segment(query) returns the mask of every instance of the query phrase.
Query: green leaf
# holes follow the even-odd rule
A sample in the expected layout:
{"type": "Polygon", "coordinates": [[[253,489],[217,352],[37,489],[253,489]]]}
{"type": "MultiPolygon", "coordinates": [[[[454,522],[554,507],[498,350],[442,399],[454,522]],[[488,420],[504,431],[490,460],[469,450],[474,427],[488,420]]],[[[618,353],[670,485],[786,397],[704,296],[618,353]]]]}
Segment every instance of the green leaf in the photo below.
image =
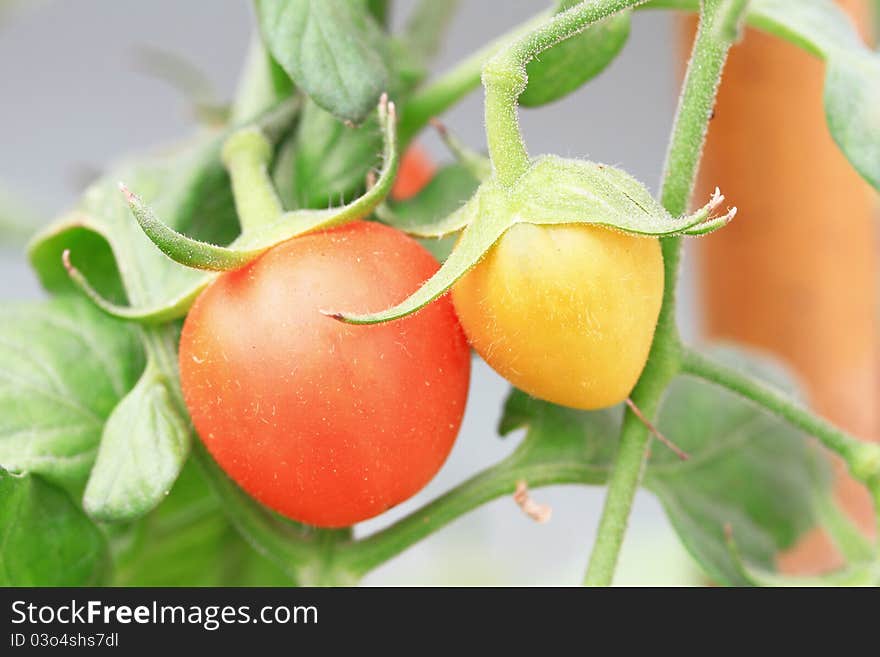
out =
{"type": "Polygon", "coordinates": [[[33,475],[14,475],[0,469],[0,577],[0,586],[92,586],[101,583],[107,564],[107,550],[103,535],[71,501],[63,491],[33,475]]]}
{"type": "Polygon", "coordinates": [[[291,585],[291,580],[280,569],[254,551],[235,530],[227,519],[221,506],[192,463],[185,467],[166,500],[155,510],[116,537],[114,541],[114,586],[260,586],[291,585]]]}
{"type": "Polygon", "coordinates": [[[144,358],[137,336],[128,325],[104,315],[87,300],[69,296],[38,303],[7,304],[0,311],[0,466],[12,472],[35,472],[79,495],[94,461],[104,424],[118,402],[132,387],[143,368],[144,358]]]}
{"type": "Polygon", "coordinates": [[[825,86],[825,110],[830,131],[835,141],[857,171],[876,189],[880,190],[880,56],[858,56],[840,53],[829,60],[825,86]]]}
{"type": "Polygon", "coordinates": [[[601,486],[606,482],[616,453],[621,414],[620,407],[590,412],[585,412],[556,405],[536,399],[517,389],[512,389],[505,403],[498,431],[503,437],[519,429],[526,428],[526,436],[506,463],[524,471],[524,478],[531,487],[552,482],[540,480],[541,472],[553,472],[561,484],[576,482],[601,486]]]}
{"type": "Polygon", "coordinates": [[[151,359],[136,386],[116,407],[107,420],[97,458],[86,488],[83,500],[84,509],[91,517],[106,521],[119,521],[137,518],[155,507],[170,490],[180,471],[189,452],[191,429],[188,418],[180,407],[176,381],[169,378],[151,359]]]}
{"type": "MultiPolygon", "coordinates": [[[[535,107],[559,100],[599,74],[615,59],[627,41],[630,30],[630,11],[625,11],[593,25],[582,32],[553,46],[527,65],[528,86],[519,98],[520,104],[526,107],[535,107]]],[[[577,4],[580,0],[562,0],[557,13],[564,11],[577,4]]]]}
{"type": "Polygon", "coordinates": [[[381,28],[367,10],[365,3],[342,0],[257,0],[256,7],[265,44],[275,58],[297,85],[319,105],[341,119],[353,122],[361,122],[375,106],[382,92],[387,90],[389,76],[383,53],[384,37],[381,28]]]}
{"type": "Polygon", "coordinates": [[[274,168],[273,177],[284,204],[289,208],[324,208],[340,205],[352,199],[364,187],[366,175],[374,165],[378,154],[382,148],[382,134],[376,121],[372,117],[359,127],[345,125],[313,102],[306,102],[297,128],[282,145],[274,168]]]}
{"type": "Polygon", "coordinates": [[[880,91],[880,55],[870,50],[861,40],[847,15],[830,0],[753,0],[750,5],[748,17],[751,24],[763,30],[789,40],[826,61],[826,76],[824,94],[824,102],[829,129],[835,141],[856,170],[876,189],[880,189],[880,91]]]}
{"type": "MultiPolygon", "coordinates": [[[[777,552],[792,547],[799,537],[817,524],[817,498],[831,481],[824,463],[817,452],[818,448],[796,429],[737,396],[694,379],[678,379],[672,384],[658,420],[659,429],[693,457],[683,464],[666,451],[657,450],[644,482],[659,498],[685,546],[715,581],[730,585],[746,585],[727,545],[726,531],[728,527],[745,562],[765,570],[774,570],[777,552]]],[[[715,357],[781,388],[791,391],[794,386],[783,370],[734,350],[715,352],[715,357]]]]}
{"type": "Polygon", "coordinates": [[[391,204],[387,223],[405,232],[419,236],[441,236],[460,229],[465,223],[447,221],[449,217],[470,200],[479,185],[476,179],[463,165],[453,164],[442,168],[415,197],[391,204]]]}
{"type": "Polygon", "coordinates": [[[36,212],[2,185],[0,185],[0,247],[12,246],[17,247],[25,244],[41,223],[36,212]]]}
{"type": "Polygon", "coordinates": [[[466,167],[454,163],[439,170],[427,185],[415,197],[392,205],[389,212],[385,213],[376,210],[381,220],[420,239],[421,243],[441,262],[448,258],[456,241],[455,235],[450,234],[464,227],[472,218],[468,202],[478,186],[478,181],[466,167]]]}
{"type": "MultiPolygon", "coordinates": [[[[692,456],[686,463],[658,444],[653,448],[643,485],[657,495],[685,546],[713,579],[725,585],[749,584],[727,541],[727,526],[746,563],[763,570],[774,570],[776,553],[790,546],[817,522],[817,500],[831,485],[826,463],[817,454],[813,442],[787,424],[732,393],[689,379],[677,379],[668,391],[658,421],[659,429],[692,456]]],[[[540,474],[540,464],[556,463],[572,470],[563,480],[601,484],[606,481],[616,453],[621,414],[619,408],[593,412],[576,411],[533,399],[515,390],[507,400],[499,431],[503,434],[527,426],[527,435],[513,456],[521,466],[540,474]]],[[[745,352],[730,349],[716,352],[716,356],[774,384],[791,387],[790,380],[779,368],[745,352]]]]}

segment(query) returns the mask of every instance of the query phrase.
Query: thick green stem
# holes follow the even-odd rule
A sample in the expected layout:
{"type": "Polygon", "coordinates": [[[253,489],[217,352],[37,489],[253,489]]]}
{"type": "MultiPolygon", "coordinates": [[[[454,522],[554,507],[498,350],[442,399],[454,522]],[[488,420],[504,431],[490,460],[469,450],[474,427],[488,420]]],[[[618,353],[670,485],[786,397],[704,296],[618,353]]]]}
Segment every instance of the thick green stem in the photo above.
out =
{"type": "Polygon", "coordinates": [[[276,221],[283,212],[283,207],[274,187],[268,168],[273,154],[272,145],[257,127],[247,127],[233,134],[224,144],[222,156],[231,180],[237,212],[243,235],[249,235],[255,230],[276,221]]]}
{"type": "Polygon", "coordinates": [[[383,530],[368,537],[342,547],[339,559],[341,565],[355,574],[362,575],[392,558],[459,517],[490,501],[506,495],[512,495],[518,481],[526,481],[531,489],[558,484],[600,484],[604,479],[604,473],[566,462],[555,464],[520,464],[515,454],[506,460],[479,473],[430,503],[383,530]]]}
{"type": "MultiPolygon", "coordinates": [[[[691,196],[710,118],[727,53],[735,37],[736,29],[745,6],[742,0],[704,0],[700,24],[685,79],[668,152],[661,194],[663,206],[675,217],[685,212],[691,196]]],[[[650,441],[650,432],[629,409],[624,418],[619,446],[594,547],[584,581],[585,585],[606,586],[612,583],[634,498],[640,482],[650,441]]],[[[648,419],[656,413],[662,393],[681,367],[680,344],[675,322],[675,296],[680,256],[680,238],[663,239],[665,282],[663,303],[648,362],[631,398],[648,419]]]]}

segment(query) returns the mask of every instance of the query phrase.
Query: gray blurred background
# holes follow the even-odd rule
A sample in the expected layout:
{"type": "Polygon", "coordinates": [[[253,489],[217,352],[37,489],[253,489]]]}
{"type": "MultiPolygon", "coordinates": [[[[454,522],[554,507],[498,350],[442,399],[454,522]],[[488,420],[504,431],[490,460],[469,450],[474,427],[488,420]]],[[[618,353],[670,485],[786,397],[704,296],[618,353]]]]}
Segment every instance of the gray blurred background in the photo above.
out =
{"type": "MultiPolygon", "coordinates": [[[[163,82],[137,72],[133,53],[144,44],[183,55],[208,73],[222,98],[231,97],[253,23],[247,0],[79,0],[75,2],[27,0],[0,21],[0,182],[27,200],[48,219],[73,203],[84,178],[122,155],[185,135],[195,123],[183,98],[163,82]]],[[[522,126],[531,152],[588,158],[624,167],[656,192],[675,106],[678,80],[673,21],[670,12],[640,12],[635,16],[630,41],[619,59],[600,77],[562,101],[540,109],[522,111],[522,126]]],[[[602,504],[603,490],[580,487],[553,487],[534,492],[534,498],[553,507],[552,521],[540,526],[524,517],[511,499],[501,499],[466,516],[368,576],[367,584],[575,584],[582,578],[602,504]]],[[[481,362],[475,362],[471,395],[462,433],[445,468],[420,495],[390,512],[359,527],[358,532],[373,532],[509,453],[519,438],[499,439],[494,432],[507,385],[481,362]]],[[[697,582],[697,572],[666,522],[658,502],[644,492],[638,498],[617,582],[621,584],[684,584],[697,582]]],[[[463,0],[435,70],[444,70],[494,36],[550,5],[549,0],[463,0]]],[[[0,301],[38,298],[42,293],[19,252],[0,251],[0,301]]],[[[475,93],[443,118],[450,128],[467,143],[484,148],[480,93],[475,93]]],[[[694,335],[693,293],[685,286],[681,320],[686,335],[694,335]]],[[[433,133],[421,139],[438,161],[450,159],[433,133]]],[[[397,0],[393,23],[401,24],[413,0],[397,0]]]]}

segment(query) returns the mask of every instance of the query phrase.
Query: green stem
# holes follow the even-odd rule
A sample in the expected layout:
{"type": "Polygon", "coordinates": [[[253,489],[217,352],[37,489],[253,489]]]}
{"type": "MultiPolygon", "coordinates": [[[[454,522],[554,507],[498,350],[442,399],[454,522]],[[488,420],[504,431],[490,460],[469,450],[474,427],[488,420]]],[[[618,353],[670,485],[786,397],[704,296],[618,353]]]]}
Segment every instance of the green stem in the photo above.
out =
{"type": "MultiPolygon", "coordinates": [[[[745,7],[743,0],[704,0],[699,28],[688,67],[667,155],[661,198],[664,207],[675,217],[685,212],[692,192],[708,126],[726,56],[735,36],[735,28],[745,7]]],[[[594,547],[584,581],[585,586],[606,586],[612,583],[634,498],[643,473],[650,433],[631,411],[627,410],[621,431],[620,442],[594,547]]],[[[663,239],[665,282],[663,303],[649,358],[642,375],[630,398],[649,419],[656,413],[662,393],[681,367],[680,343],[675,321],[675,298],[680,256],[680,238],[663,239]]]]}
{"type": "Polygon", "coordinates": [[[277,220],[284,210],[268,170],[273,154],[272,145],[257,127],[248,127],[240,130],[229,137],[223,147],[222,158],[231,179],[236,208],[243,236],[251,234],[256,230],[277,220]]]}
{"type": "Polygon", "coordinates": [[[430,503],[383,530],[366,538],[342,547],[339,559],[344,568],[359,575],[365,574],[456,519],[488,502],[503,496],[513,494],[518,481],[526,481],[531,489],[560,484],[598,484],[604,482],[604,473],[600,473],[566,462],[550,464],[521,464],[515,452],[510,458],[479,473],[430,503]]]}
{"type": "Polygon", "coordinates": [[[402,110],[399,127],[399,140],[401,151],[427,125],[431,118],[440,116],[463,98],[480,86],[482,69],[484,65],[499,49],[502,45],[517,37],[534,29],[545,21],[551,15],[547,12],[543,12],[485,46],[464,59],[452,69],[411,96],[402,110]]]}
{"type": "Polygon", "coordinates": [[[529,169],[529,159],[517,120],[517,98],[526,89],[527,80],[526,65],[536,56],[553,45],[582,31],[594,23],[626,9],[643,3],[648,0],[594,0],[579,4],[545,22],[537,28],[519,37],[490,59],[483,68],[482,79],[485,90],[485,114],[488,149],[498,181],[505,186],[511,186],[529,169]]]}

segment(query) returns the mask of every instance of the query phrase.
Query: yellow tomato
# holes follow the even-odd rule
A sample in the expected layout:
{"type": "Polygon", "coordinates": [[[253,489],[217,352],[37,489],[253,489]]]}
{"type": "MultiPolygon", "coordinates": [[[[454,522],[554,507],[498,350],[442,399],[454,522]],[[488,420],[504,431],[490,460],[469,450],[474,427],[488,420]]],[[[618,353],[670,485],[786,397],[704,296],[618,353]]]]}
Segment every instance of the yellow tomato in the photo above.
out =
{"type": "Polygon", "coordinates": [[[615,405],[628,397],[646,362],[662,301],[664,278],[662,255],[658,239],[634,236],[591,225],[547,225],[517,224],[510,228],[481,261],[454,286],[452,295],[456,310],[472,346],[492,368],[521,390],[548,401],[580,409],[594,409],[615,405]]]}

